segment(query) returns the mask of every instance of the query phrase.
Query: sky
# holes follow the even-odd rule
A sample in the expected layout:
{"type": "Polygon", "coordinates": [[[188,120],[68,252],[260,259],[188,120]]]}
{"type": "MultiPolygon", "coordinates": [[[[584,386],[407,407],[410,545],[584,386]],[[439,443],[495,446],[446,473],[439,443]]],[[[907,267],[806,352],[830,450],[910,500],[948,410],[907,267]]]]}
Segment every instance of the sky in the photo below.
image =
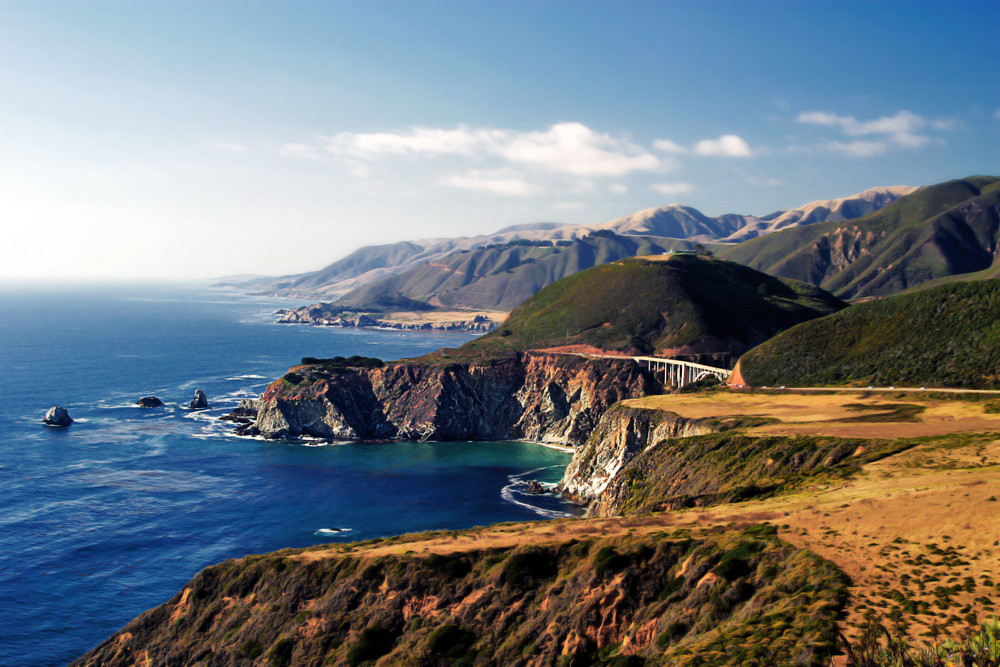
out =
{"type": "Polygon", "coordinates": [[[685,203],[712,215],[732,212],[758,215],[885,185],[922,185],[975,174],[1000,175],[1000,50],[995,48],[1000,2],[795,1],[585,1],[337,2],[0,0],[0,281],[203,279],[234,274],[288,274],[318,269],[361,246],[421,238],[486,234],[512,224],[546,221],[596,223],[667,203],[685,203]]]}

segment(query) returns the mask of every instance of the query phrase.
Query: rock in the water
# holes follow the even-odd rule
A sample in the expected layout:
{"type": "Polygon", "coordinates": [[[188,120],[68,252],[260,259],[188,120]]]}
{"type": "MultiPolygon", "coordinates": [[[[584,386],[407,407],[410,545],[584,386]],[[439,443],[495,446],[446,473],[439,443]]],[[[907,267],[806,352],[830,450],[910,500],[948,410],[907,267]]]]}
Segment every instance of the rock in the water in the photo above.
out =
{"type": "Polygon", "coordinates": [[[44,424],[55,426],[69,426],[73,421],[68,412],[64,407],[58,406],[52,406],[47,412],[43,420],[44,424]]]}
{"type": "Polygon", "coordinates": [[[145,397],[141,397],[136,403],[139,407],[148,408],[153,408],[160,407],[164,405],[163,401],[157,397],[153,396],[149,396],[145,397]]]}
{"type": "Polygon", "coordinates": [[[548,490],[537,480],[532,480],[528,482],[526,490],[527,493],[538,495],[548,493],[548,490]]]}
{"type": "Polygon", "coordinates": [[[206,395],[203,390],[197,388],[194,399],[190,403],[190,409],[202,409],[210,407],[206,395]]]}
{"type": "Polygon", "coordinates": [[[220,420],[231,421],[240,424],[251,424],[256,417],[258,410],[257,399],[244,398],[240,402],[238,406],[229,414],[219,417],[220,420]]]}

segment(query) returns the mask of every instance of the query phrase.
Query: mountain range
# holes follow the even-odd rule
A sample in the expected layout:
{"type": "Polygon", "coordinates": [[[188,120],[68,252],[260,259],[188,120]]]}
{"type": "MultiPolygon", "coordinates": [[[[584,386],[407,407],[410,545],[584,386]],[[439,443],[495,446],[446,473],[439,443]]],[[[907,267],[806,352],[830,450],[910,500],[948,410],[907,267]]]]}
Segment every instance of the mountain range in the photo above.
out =
{"type": "Polygon", "coordinates": [[[777,276],[799,280],[820,286],[842,298],[854,300],[888,295],[950,277],[975,272],[986,272],[978,277],[990,277],[1000,244],[1000,178],[975,176],[924,187],[867,216],[853,220],[819,223],[797,227],[749,240],[721,251],[720,256],[777,276]]]}
{"type": "Polygon", "coordinates": [[[826,221],[849,219],[871,213],[916,189],[906,186],[874,188],[845,198],[812,202],[799,207],[762,216],[732,214],[710,217],[691,207],[675,204],[648,209],[604,223],[580,225],[551,222],[530,223],[506,227],[492,234],[458,238],[435,238],[364,247],[320,270],[296,275],[227,282],[242,289],[282,296],[328,299],[349,295],[345,302],[357,303],[398,293],[410,299],[427,300],[433,294],[444,304],[460,307],[509,309],[545,285],[580,269],[627,256],[691,248],[697,243],[721,242],[732,243],[792,227],[826,221]],[[594,232],[605,232],[604,238],[627,237],[630,242],[589,244],[567,252],[559,260],[544,261],[555,249],[568,247],[571,242],[593,236],[594,232]],[[513,271],[521,265],[519,259],[541,261],[546,265],[519,272],[509,281],[495,277],[498,272],[513,271]],[[441,262],[450,256],[482,250],[484,254],[469,255],[455,262],[441,262]],[[481,289],[468,287],[484,279],[490,283],[481,289]],[[403,281],[392,277],[415,271],[403,281]],[[378,284],[382,281],[388,282],[363,292],[358,289],[378,284]]]}

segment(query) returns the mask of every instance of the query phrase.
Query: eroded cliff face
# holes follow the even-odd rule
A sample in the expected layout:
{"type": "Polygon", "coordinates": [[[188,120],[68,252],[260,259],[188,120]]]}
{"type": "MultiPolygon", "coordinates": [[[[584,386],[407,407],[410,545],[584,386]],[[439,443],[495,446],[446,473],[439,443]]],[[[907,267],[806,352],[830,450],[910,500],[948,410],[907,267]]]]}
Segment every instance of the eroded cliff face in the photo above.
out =
{"type": "Polygon", "coordinates": [[[719,424],[703,420],[686,419],[672,412],[616,405],[606,412],[583,446],[578,449],[566,470],[558,488],[564,497],[577,503],[588,504],[598,499],[620,470],[639,455],[666,440],[714,432],[720,429],[719,424]]]}
{"type": "Polygon", "coordinates": [[[270,385],[258,401],[256,420],[237,429],[240,433],[275,438],[306,436],[350,440],[402,439],[411,440],[456,440],[527,439],[541,442],[574,445],[583,444],[606,410],[615,402],[656,392],[658,384],[632,360],[586,359],[566,354],[521,353],[502,359],[444,364],[396,363],[379,368],[326,370],[321,366],[298,368],[270,385]]]}
{"type": "Polygon", "coordinates": [[[446,553],[427,553],[428,538],[420,536],[242,558],[205,569],[167,603],[146,612],[74,664],[80,667],[203,665],[224,666],[277,665],[455,665],[508,666],[665,665],[826,664],[835,646],[837,616],[846,598],[846,579],[830,563],[778,540],[772,527],[760,526],[722,534],[663,533],[539,541],[526,526],[524,544],[483,549],[476,544],[446,553]]]}

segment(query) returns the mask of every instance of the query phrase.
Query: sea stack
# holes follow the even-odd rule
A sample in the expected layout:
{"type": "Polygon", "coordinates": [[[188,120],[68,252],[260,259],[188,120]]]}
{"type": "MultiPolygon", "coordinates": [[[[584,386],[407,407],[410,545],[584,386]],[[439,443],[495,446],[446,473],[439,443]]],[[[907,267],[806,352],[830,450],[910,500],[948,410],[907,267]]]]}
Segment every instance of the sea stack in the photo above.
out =
{"type": "Polygon", "coordinates": [[[151,408],[162,407],[164,404],[162,400],[157,397],[153,396],[146,396],[139,399],[136,404],[140,407],[147,408],[151,408]]]}
{"type": "Polygon", "coordinates": [[[193,400],[189,404],[191,409],[204,409],[209,407],[206,395],[202,389],[197,389],[193,400]]]}
{"type": "Polygon", "coordinates": [[[74,421],[70,416],[68,412],[64,407],[58,406],[52,406],[47,412],[43,420],[44,424],[63,427],[68,426],[74,421]]]}

